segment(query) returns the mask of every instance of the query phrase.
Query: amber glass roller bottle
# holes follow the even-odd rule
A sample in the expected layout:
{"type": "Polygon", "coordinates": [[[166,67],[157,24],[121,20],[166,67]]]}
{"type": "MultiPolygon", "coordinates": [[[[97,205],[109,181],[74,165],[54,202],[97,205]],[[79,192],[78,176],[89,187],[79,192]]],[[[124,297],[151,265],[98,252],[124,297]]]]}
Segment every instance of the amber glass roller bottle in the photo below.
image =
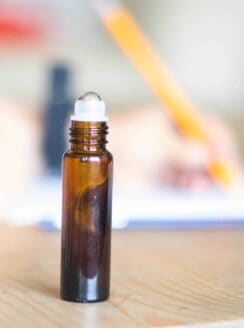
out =
{"type": "Polygon", "coordinates": [[[70,137],[71,149],[64,154],[63,161],[63,182],[62,205],[62,236],[61,259],[61,298],[68,301],[81,302],[98,302],[106,300],[109,296],[110,274],[110,264],[112,185],[113,158],[106,148],[106,137],[108,129],[105,113],[105,105],[101,98],[95,92],[89,92],[77,100],[75,104],[75,112],[71,119],[70,137]]]}

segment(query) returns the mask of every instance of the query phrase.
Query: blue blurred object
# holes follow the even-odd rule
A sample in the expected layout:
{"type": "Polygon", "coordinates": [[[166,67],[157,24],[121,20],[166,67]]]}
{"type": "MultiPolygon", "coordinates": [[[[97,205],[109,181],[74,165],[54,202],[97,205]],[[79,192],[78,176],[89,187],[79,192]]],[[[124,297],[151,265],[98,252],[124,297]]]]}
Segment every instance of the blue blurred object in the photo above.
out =
{"type": "Polygon", "coordinates": [[[66,147],[65,130],[67,120],[72,110],[73,99],[70,93],[70,86],[71,70],[64,64],[56,64],[49,70],[50,88],[44,118],[44,124],[43,131],[44,129],[43,152],[48,173],[60,174],[61,170],[61,159],[66,147]]]}
{"type": "MultiPolygon", "coordinates": [[[[114,193],[113,214],[113,228],[119,229],[126,228],[164,228],[168,229],[183,228],[225,228],[230,227],[235,228],[244,227],[244,209],[243,194],[242,190],[231,193],[227,193],[216,190],[196,193],[188,191],[180,191],[171,189],[148,190],[138,190],[119,187],[115,187],[114,193]]],[[[30,185],[23,194],[15,208],[12,208],[7,221],[16,225],[23,225],[36,224],[42,229],[47,230],[60,229],[61,225],[61,179],[54,175],[39,178],[30,185]]]]}

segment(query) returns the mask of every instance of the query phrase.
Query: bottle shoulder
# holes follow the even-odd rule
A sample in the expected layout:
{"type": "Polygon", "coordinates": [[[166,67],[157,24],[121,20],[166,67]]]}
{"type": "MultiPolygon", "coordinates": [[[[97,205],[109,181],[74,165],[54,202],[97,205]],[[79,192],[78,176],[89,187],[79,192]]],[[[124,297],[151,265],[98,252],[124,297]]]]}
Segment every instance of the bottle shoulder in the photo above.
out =
{"type": "Polygon", "coordinates": [[[113,160],[113,156],[112,153],[107,150],[100,152],[89,153],[77,152],[71,149],[70,149],[66,151],[63,156],[63,160],[77,159],[81,159],[85,160],[94,159],[94,158],[98,160],[106,160],[110,162],[114,161],[113,160]]]}
{"type": "Polygon", "coordinates": [[[112,161],[113,161],[113,155],[110,151],[106,150],[105,152],[107,157],[112,161]]]}

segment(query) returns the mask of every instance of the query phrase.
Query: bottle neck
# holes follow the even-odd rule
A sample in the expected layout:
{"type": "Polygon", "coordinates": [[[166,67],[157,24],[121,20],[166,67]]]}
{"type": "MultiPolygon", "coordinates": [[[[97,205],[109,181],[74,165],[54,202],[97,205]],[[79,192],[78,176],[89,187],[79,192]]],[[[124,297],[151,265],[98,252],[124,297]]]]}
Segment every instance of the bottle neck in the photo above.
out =
{"type": "Polygon", "coordinates": [[[108,127],[106,122],[89,122],[71,121],[70,136],[71,149],[77,152],[88,153],[96,153],[101,152],[106,150],[106,142],[107,144],[106,136],[108,132],[108,127]]]}

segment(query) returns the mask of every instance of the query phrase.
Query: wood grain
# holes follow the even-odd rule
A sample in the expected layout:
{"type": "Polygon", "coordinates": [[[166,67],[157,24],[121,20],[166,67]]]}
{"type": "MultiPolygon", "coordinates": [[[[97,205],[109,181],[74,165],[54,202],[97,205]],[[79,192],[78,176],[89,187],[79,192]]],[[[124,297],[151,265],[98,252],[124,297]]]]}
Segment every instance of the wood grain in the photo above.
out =
{"type": "Polygon", "coordinates": [[[34,228],[9,228],[1,225],[0,234],[1,243],[0,257],[0,327],[103,327],[161,327],[229,320],[236,320],[244,318],[244,230],[210,230],[166,231],[162,230],[146,231],[121,231],[113,233],[112,256],[112,292],[109,302],[94,304],[80,304],[64,302],[59,299],[60,234],[56,232],[42,232],[34,228]]]}

